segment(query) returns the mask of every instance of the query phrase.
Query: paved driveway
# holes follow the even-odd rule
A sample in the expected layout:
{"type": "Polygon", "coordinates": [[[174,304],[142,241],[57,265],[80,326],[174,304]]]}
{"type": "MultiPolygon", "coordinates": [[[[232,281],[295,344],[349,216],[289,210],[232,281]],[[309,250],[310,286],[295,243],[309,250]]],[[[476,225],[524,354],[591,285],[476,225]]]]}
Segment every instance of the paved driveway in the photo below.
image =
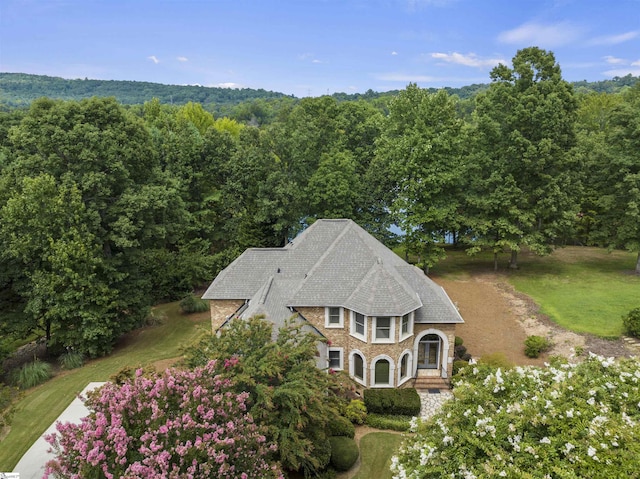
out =
{"type": "MultiPolygon", "coordinates": [[[[66,422],[79,423],[81,418],[87,416],[89,412],[82,401],[77,397],[73,401],[58,418],[36,442],[31,447],[20,460],[16,466],[13,472],[20,474],[20,479],[42,479],[44,472],[46,462],[55,457],[52,453],[47,452],[50,446],[44,439],[44,436],[56,432],[56,422],[66,422]]],[[[92,382],[82,391],[81,395],[85,396],[87,392],[92,390],[104,384],[104,382],[92,382]]]]}

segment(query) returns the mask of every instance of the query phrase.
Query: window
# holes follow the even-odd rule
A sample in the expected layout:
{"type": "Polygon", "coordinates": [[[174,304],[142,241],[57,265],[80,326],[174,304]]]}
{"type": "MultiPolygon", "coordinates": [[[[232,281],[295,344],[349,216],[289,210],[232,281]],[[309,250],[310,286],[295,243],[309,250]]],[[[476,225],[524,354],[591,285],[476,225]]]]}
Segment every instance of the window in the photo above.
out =
{"type": "Polygon", "coordinates": [[[412,354],[410,350],[404,350],[399,359],[397,371],[397,385],[399,386],[405,383],[410,380],[413,376],[412,354]]]}
{"type": "Polygon", "coordinates": [[[356,349],[351,351],[349,357],[349,373],[352,378],[357,382],[367,387],[367,372],[366,361],[365,357],[362,352],[356,349]]]}
{"type": "Polygon", "coordinates": [[[328,353],[328,368],[335,370],[343,370],[343,348],[329,348],[328,353]]]}
{"type": "Polygon", "coordinates": [[[325,310],[325,327],[330,328],[343,328],[343,309],[339,307],[326,307],[325,310]]]}
{"type": "Polygon", "coordinates": [[[413,334],[413,324],[412,317],[413,313],[409,313],[402,316],[401,321],[400,334],[400,338],[402,341],[413,334]]]}
{"type": "Polygon", "coordinates": [[[364,361],[363,357],[359,354],[355,353],[352,358],[353,364],[353,376],[360,381],[364,381],[364,361]]]}
{"type": "Polygon", "coordinates": [[[409,354],[407,353],[402,356],[400,363],[400,378],[403,379],[407,377],[408,370],[408,366],[409,354]]]}
{"type": "Polygon", "coordinates": [[[394,342],[394,331],[395,323],[394,318],[390,317],[375,317],[375,325],[374,342],[385,343],[389,343],[394,342]]]}
{"type": "Polygon", "coordinates": [[[351,314],[351,329],[350,334],[355,337],[361,340],[366,342],[367,338],[366,321],[366,317],[362,314],[352,311],[351,314]]]}
{"type": "Polygon", "coordinates": [[[385,359],[380,359],[375,363],[374,374],[374,385],[389,385],[390,381],[390,362],[385,359]]]}

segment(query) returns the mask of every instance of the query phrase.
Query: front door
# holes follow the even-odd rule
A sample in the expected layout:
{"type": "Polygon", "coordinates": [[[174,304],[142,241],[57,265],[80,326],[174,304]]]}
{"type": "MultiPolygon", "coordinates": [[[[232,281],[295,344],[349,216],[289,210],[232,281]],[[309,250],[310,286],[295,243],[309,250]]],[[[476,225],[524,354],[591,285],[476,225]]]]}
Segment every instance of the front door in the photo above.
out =
{"type": "Polygon", "coordinates": [[[418,363],[417,365],[419,369],[437,369],[440,361],[440,338],[434,334],[429,334],[420,340],[418,350],[418,363]]]}

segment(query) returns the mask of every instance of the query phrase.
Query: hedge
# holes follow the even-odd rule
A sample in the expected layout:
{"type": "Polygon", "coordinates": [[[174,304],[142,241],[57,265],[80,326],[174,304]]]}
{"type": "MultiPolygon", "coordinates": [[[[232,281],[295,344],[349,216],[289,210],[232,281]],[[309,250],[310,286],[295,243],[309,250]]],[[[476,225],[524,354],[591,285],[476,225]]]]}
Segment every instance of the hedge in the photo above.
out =
{"type": "Polygon", "coordinates": [[[368,389],[364,391],[364,400],[368,413],[395,415],[417,416],[420,414],[421,406],[420,398],[417,392],[414,388],[407,388],[403,389],[368,389]]]}
{"type": "Polygon", "coordinates": [[[365,424],[373,428],[405,432],[410,430],[411,425],[410,423],[412,418],[411,416],[397,415],[384,415],[369,413],[365,421],[365,424]]]}

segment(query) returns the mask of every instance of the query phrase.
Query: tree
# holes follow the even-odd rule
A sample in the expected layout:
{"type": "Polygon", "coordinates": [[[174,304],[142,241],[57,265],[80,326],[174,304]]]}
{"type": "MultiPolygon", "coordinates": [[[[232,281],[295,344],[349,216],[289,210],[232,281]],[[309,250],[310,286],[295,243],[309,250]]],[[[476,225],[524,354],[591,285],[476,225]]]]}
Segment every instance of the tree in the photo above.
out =
{"type": "Polygon", "coordinates": [[[472,246],[471,253],[479,247],[490,246],[496,253],[505,247],[511,250],[511,267],[517,267],[517,253],[524,245],[537,254],[546,254],[572,227],[578,212],[579,183],[575,173],[575,125],[577,105],[571,85],[562,79],[560,69],[552,53],[531,46],[517,52],[512,62],[513,69],[501,64],[491,71],[492,84],[486,93],[479,95],[477,101],[474,158],[471,163],[476,167],[469,175],[472,180],[467,208],[469,215],[475,219],[467,239],[472,246]]]}
{"type": "Polygon", "coordinates": [[[56,330],[56,342],[64,346],[85,345],[86,351],[95,353],[95,341],[113,341],[113,332],[126,330],[127,326],[123,324],[110,324],[113,319],[108,313],[108,305],[117,299],[116,294],[104,280],[106,265],[102,257],[101,246],[88,226],[92,222],[75,184],[65,184],[58,186],[52,176],[44,174],[33,178],[24,178],[21,186],[0,210],[0,244],[4,245],[2,255],[14,268],[13,287],[15,293],[26,299],[24,310],[28,315],[19,327],[21,338],[37,330],[44,331],[46,340],[50,344],[53,326],[56,330]]]}
{"type": "Polygon", "coordinates": [[[599,195],[596,202],[597,213],[595,230],[592,236],[594,242],[612,248],[623,248],[638,253],[635,271],[640,275],[640,157],[638,153],[640,149],[640,113],[640,87],[637,83],[624,97],[624,101],[612,111],[609,121],[611,127],[606,131],[605,142],[608,146],[604,160],[600,164],[599,176],[604,179],[598,191],[599,195]]]}
{"type": "Polygon", "coordinates": [[[361,195],[362,184],[356,172],[356,162],[348,151],[323,154],[318,167],[309,180],[306,195],[310,208],[309,214],[316,219],[321,218],[354,218],[361,195]]]}
{"type": "Polygon", "coordinates": [[[247,393],[235,393],[232,382],[217,374],[218,367],[214,361],[192,371],[169,370],[147,377],[139,370],[134,378],[121,385],[108,383],[90,396],[86,402],[92,413],[79,424],[57,423],[58,432],[46,437],[57,457],[47,463],[45,477],[52,475],[59,478],[92,477],[107,477],[148,478],[152,477],[233,478],[283,478],[279,468],[271,459],[273,448],[265,439],[263,428],[258,427],[246,410],[247,393]]]}
{"type": "Polygon", "coordinates": [[[0,174],[0,182],[5,188],[0,197],[3,220],[0,224],[0,240],[8,260],[21,263],[23,268],[11,268],[12,276],[5,283],[29,305],[25,310],[35,322],[47,317],[57,321],[77,319],[71,334],[63,328],[52,328],[58,335],[60,347],[72,347],[93,356],[108,352],[117,338],[144,320],[153,301],[156,274],[148,274],[149,269],[156,272],[166,265],[161,264],[149,265],[153,255],[146,255],[151,249],[170,249],[179,241],[185,220],[185,210],[180,194],[180,183],[161,170],[149,131],[140,120],[127,112],[112,99],[92,99],[79,102],[57,102],[46,99],[35,101],[19,125],[9,130],[6,165],[0,174]],[[29,225],[30,234],[22,238],[20,231],[22,222],[29,225]],[[92,292],[86,300],[82,293],[83,287],[92,292]],[[77,281],[91,282],[81,288],[77,281]],[[49,205],[47,196],[55,200],[49,205]]]}
{"type": "Polygon", "coordinates": [[[462,223],[460,209],[465,179],[464,175],[462,121],[457,118],[455,102],[443,89],[433,95],[411,83],[390,105],[390,111],[377,144],[377,155],[386,164],[395,184],[396,195],[390,206],[392,214],[404,234],[403,240],[408,249],[421,256],[425,272],[444,256],[445,239],[448,232],[457,232],[462,223]]]}
{"type": "Polygon", "coordinates": [[[249,392],[248,405],[256,423],[266,427],[267,441],[277,443],[279,459],[284,468],[309,474],[317,473],[327,466],[330,456],[330,449],[327,432],[328,424],[335,421],[338,415],[336,401],[332,388],[336,386],[332,376],[316,367],[317,343],[320,339],[315,333],[303,331],[303,326],[296,321],[290,321],[278,330],[277,337],[273,339],[273,324],[258,317],[246,320],[234,319],[220,331],[220,336],[213,335],[203,340],[198,346],[191,349],[189,362],[192,366],[202,364],[211,359],[225,362],[227,366],[222,375],[233,380],[237,391],[249,392]]]}
{"type": "Polygon", "coordinates": [[[580,97],[580,106],[577,112],[577,153],[580,167],[577,169],[583,188],[580,211],[576,227],[576,240],[583,244],[597,244],[598,223],[600,219],[602,194],[610,187],[610,178],[604,173],[609,167],[611,160],[611,149],[607,139],[612,127],[611,120],[612,113],[623,101],[622,95],[618,94],[598,93],[591,93],[580,97]]]}
{"type": "Polygon", "coordinates": [[[639,363],[637,359],[614,360],[593,355],[578,364],[556,362],[545,368],[493,369],[487,366],[466,366],[454,382],[455,400],[446,403],[438,414],[419,427],[417,434],[409,438],[392,462],[392,471],[399,477],[416,478],[466,477],[546,478],[550,477],[575,478],[598,477],[624,478],[636,476],[640,464],[640,407],[639,363]]]}

